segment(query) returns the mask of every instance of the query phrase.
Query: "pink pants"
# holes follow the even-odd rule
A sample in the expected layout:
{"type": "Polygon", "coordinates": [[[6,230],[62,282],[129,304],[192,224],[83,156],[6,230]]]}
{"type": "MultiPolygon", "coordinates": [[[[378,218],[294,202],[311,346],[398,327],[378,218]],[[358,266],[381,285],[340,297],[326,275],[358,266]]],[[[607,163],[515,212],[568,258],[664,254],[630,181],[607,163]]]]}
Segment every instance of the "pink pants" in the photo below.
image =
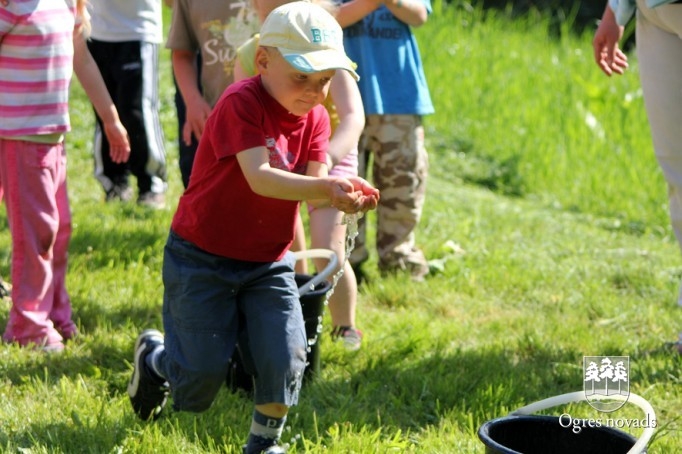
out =
{"type": "Polygon", "coordinates": [[[0,138],[0,185],[3,189],[12,242],[11,278],[12,286],[12,306],[3,339],[8,342],[16,342],[21,345],[34,344],[47,347],[59,347],[63,339],[72,337],[77,330],[71,319],[71,305],[65,286],[67,263],[67,249],[71,234],[71,220],[66,183],[66,152],[63,144],[45,144],[0,138]]]}

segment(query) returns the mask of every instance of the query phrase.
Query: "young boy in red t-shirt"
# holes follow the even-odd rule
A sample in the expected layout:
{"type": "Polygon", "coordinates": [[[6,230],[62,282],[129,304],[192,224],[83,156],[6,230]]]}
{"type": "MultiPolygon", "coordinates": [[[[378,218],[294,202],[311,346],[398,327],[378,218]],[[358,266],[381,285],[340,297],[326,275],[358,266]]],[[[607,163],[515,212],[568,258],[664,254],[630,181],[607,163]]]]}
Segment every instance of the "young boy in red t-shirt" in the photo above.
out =
{"type": "Polygon", "coordinates": [[[155,330],[145,330],[135,344],[134,372],[128,390],[134,410],[144,419],[158,416],[170,387],[175,410],[202,411],[208,408],[225,379],[238,336],[253,363],[255,380],[255,410],[245,453],[283,452],[278,443],[289,406],[296,404],[306,362],[307,339],[294,277],[294,257],[289,251],[300,200],[322,199],[348,214],[376,208],[380,193],[361,178],[327,177],[326,156],[330,133],[329,116],[321,104],[327,96],[331,79],[338,68],[357,76],[343,49],[341,29],[335,19],[322,8],[307,2],[292,2],[274,10],[263,24],[256,59],[259,75],[234,84],[225,91],[208,120],[198,148],[191,181],[180,200],[165,249],[163,275],[165,289],[163,309],[165,336],[155,330]],[[238,323],[240,313],[245,322],[243,327],[238,323]]]}

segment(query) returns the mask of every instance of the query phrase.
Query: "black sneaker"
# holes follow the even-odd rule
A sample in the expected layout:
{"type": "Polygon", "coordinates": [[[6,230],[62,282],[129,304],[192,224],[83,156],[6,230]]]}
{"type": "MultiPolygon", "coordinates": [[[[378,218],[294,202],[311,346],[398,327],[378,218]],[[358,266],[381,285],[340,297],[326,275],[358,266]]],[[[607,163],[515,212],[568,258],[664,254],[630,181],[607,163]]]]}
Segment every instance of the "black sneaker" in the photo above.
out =
{"type": "Polygon", "coordinates": [[[134,357],[134,367],[133,374],[127,388],[129,397],[133,408],[136,413],[142,420],[157,419],[166,403],[169,390],[169,384],[152,373],[145,364],[145,357],[150,353],[158,346],[164,344],[164,339],[162,333],[154,329],[149,329],[142,332],[138,337],[135,344],[134,357]]]}
{"type": "MultiPolygon", "coordinates": [[[[276,444],[273,445],[259,452],[258,454],[286,454],[286,450],[283,446],[276,444]]],[[[248,454],[247,448],[247,444],[242,447],[242,453],[244,454],[248,454]]]]}

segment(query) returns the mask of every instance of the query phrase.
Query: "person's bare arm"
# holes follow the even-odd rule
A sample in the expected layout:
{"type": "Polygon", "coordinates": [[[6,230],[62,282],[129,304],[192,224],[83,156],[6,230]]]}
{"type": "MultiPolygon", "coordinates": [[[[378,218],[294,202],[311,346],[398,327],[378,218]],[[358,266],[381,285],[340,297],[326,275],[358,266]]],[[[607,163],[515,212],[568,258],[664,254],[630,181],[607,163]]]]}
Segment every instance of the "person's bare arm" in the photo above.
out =
{"type": "Polygon", "coordinates": [[[252,191],[262,196],[287,200],[298,200],[323,199],[330,200],[332,205],[344,212],[351,213],[375,208],[378,202],[379,196],[378,191],[362,179],[356,178],[350,179],[330,177],[318,178],[293,173],[274,168],[269,165],[268,149],[264,147],[256,147],[237,153],[237,159],[241,169],[252,191]]]}
{"type": "Polygon", "coordinates": [[[360,92],[357,83],[347,71],[338,71],[332,79],[329,93],[336,108],[336,112],[340,121],[331,137],[328,154],[331,159],[331,167],[338,164],[350,151],[356,148],[365,125],[365,115],[360,92]]]}
{"type": "Polygon", "coordinates": [[[196,66],[196,55],[193,51],[179,50],[172,50],[172,64],[175,78],[182,97],[186,107],[186,121],[183,127],[183,141],[188,145],[192,143],[191,136],[194,135],[198,141],[201,137],[207,119],[211,111],[211,107],[204,98],[198,87],[198,72],[196,66]]]}
{"type": "Polygon", "coordinates": [[[335,16],[342,28],[349,26],[359,21],[384,4],[397,19],[413,27],[418,27],[426,23],[428,16],[428,12],[425,5],[419,0],[354,0],[340,5],[335,16]]]}
{"type": "Polygon", "coordinates": [[[426,23],[428,16],[428,12],[426,6],[419,0],[385,0],[384,3],[394,16],[401,21],[412,27],[418,27],[426,23]]]}
{"type": "Polygon", "coordinates": [[[623,27],[618,24],[614,13],[610,6],[607,4],[600,22],[593,39],[593,48],[595,61],[600,68],[606,75],[610,76],[614,73],[622,75],[628,66],[627,57],[621,50],[618,45],[623,33],[623,27]]]}
{"type": "Polygon", "coordinates": [[[73,64],[74,72],[94,107],[103,124],[104,131],[109,142],[112,161],[118,163],[126,162],[130,154],[130,146],[127,131],[121,123],[117,110],[111,98],[97,66],[88,49],[84,37],[79,33],[74,33],[73,43],[74,47],[74,55],[73,64]]]}
{"type": "MultiPolygon", "coordinates": [[[[319,162],[313,161],[309,161],[306,170],[306,175],[316,177],[327,177],[329,168],[326,164],[319,162]]],[[[330,205],[330,201],[326,199],[317,199],[313,200],[307,200],[306,203],[310,206],[317,208],[330,205]]]]}
{"type": "Polygon", "coordinates": [[[381,6],[381,0],[355,0],[341,4],[338,9],[335,16],[341,27],[344,28],[353,24],[359,21],[381,6]]]}
{"type": "MultiPolygon", "coordinates": [[[[257,147],[237,153],[237,160],[251,189],[260,196],[291,200],[322,199],[330,199],[333,190],[331,181],[285,171],[270,166],[268,151],[266,147],[257,147]]],[[[352,188],[346,187],[346,192],[352,192],[352,188]]]]}

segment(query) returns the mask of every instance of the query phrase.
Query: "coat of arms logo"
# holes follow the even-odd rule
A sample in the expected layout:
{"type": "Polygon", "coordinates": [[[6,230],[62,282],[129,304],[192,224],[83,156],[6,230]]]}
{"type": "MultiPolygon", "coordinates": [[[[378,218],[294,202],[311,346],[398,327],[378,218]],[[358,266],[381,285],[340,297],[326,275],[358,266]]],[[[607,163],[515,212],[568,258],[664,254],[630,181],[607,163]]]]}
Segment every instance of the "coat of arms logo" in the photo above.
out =
{"type": "Polygon", "coordinates": [[[593,408],[603,412],[611,412],[617,410],[626,403],[630,395],[629,378],[629,356],[584,356],[583,361],[583,369],[584,375],[583,386],[586,399],[593,408]]]}

